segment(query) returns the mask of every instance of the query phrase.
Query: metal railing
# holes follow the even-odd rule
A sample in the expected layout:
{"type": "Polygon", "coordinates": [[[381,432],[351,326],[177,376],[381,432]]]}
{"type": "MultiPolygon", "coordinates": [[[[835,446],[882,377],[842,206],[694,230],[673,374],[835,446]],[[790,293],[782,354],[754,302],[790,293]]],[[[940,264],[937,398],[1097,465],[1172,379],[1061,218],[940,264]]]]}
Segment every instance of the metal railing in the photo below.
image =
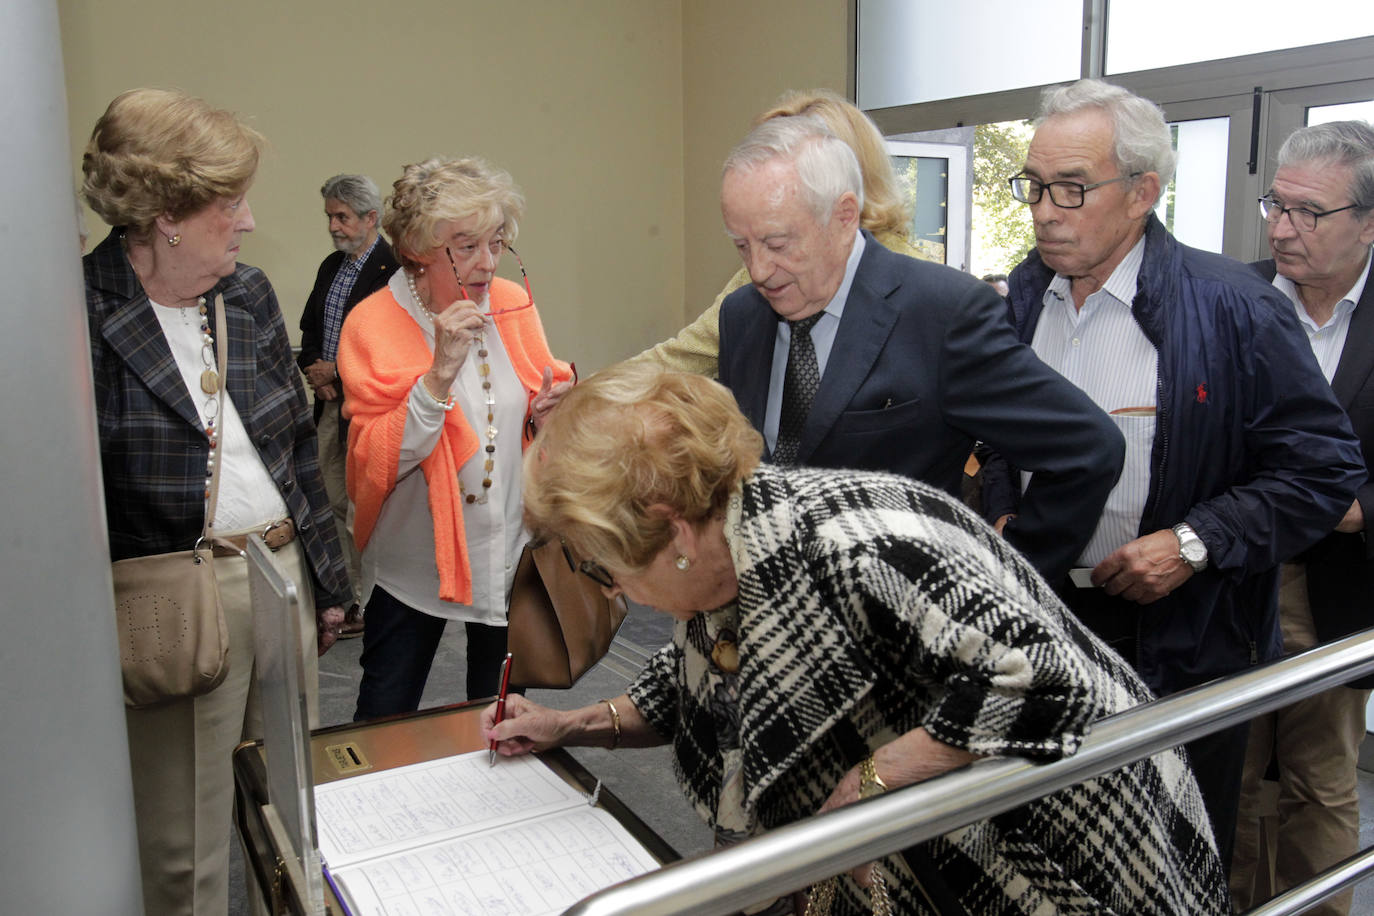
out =
{"type": "MultiPolygon", "coordinates": [[[[653,915],[689,912],[701,916],[730,914],[804,888],[816,881],[1016,807],[1153,754],[1276,709],[1374,671],[1374,634],[1371,630],[1105,718],[1096,723],[1075,755],[1045,765],[1014,758],[985,759],[956,771],[775,830],[731,847],[698,855],[595,894],[565,912],[580,916],[653,915]]],[[[1252,912],[1269,916],[1296,913],[1374,871],[1373,853],[1359,855],[1252,912]]]]}

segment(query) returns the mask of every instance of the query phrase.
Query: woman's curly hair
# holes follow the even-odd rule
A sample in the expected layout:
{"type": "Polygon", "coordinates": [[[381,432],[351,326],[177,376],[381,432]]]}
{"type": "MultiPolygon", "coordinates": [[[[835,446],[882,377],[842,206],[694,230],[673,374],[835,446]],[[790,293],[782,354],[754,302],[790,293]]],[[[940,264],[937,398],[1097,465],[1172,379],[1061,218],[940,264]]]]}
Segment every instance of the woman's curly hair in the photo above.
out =
{"type": "Polygon", "coordinates": [[[445,221],[459,221],[478,216],[477,234],[501,227],[506,243],[513,243],[518,232],[518,221],[523,214],[524,198],[508,173],[478,158],[460,158],[432,157],[421,162],[406,165],[401,177],[394,182],[392,195],[387,200],[382,226],[403,266],[413,268],[423,256],[441,244],[438,234],[438,224],[445,221]]]}

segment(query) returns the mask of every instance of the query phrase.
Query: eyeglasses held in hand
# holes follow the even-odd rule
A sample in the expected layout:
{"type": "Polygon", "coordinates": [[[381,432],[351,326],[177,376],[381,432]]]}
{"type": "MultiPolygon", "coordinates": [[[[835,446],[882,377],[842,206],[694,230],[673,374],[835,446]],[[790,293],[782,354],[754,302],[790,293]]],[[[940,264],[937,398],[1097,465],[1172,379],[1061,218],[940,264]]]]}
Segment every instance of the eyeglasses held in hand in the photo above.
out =
{"type": "Polygon", "coordinates": [[[1318,219],[1347,210],[1358,209],[1358,205],[1354,204],[1324,211],[1316,211],[1303,207],[1284,208],[1282,203],[1269,196],[1258,198],[1261,215],[1268,223],[1276,223],[1287,213],[1295,230],[1306,232],[1315,231],[1318,219]]]}
{"type": "Polygon", "coordinates": [[[1129,182],[1141,176],[1141,171],[1132,174],[1089,184],[1067,181],[1042,182],[1037,179],[1023,175],[1018,175],[1008,179],[1013,199],[1028,204],[1037,204],[1042,198],[1047,190],[1053,205],[1066,209],[1080,208],[1084,205],[1086,192],[1119,182],[1129,182]]]}
{"type": "MultiPolygon", "coordinates": [[[[483,313],[485,317],[493,317],[498,315],[521,311],[533,307],[534,303],[528,275],[523,261],[513,247],[508,243],[501,241],[502,246],[516,259],[527,294],[527,302],[522,305],[504,309],[499,309],[483,313]]],[[[458,283],[462,295],[466,300],[471,298],[459,273],[451,247],[445,248],[455,279],[458,283]]]]}

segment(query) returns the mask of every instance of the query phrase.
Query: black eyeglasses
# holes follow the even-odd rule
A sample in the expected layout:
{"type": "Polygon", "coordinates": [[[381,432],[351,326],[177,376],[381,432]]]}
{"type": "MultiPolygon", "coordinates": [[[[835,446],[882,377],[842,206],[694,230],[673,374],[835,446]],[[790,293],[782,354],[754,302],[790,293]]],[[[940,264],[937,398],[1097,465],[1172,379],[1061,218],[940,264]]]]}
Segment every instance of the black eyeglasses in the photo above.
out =
{"type": "MultiPolygon", "coordinates": [[[[483,316],[488,317],[515,312],[533,307],[534,303],[527,272],[522,260],[514,248],[508,243],[503,240],[501,244],[516,259],[527,294],[527,302],[523,305],[485,312],[483,316]]],[[[445,248],[455,279],[458,283],[462,294],[465,299],[470,297],[459,273],[451,247],[445,248]]]]}
{"type": "Polygon", "coordinates": [[[1018,175],[1008,179],[1013,199],[1028,204],[1038,203],[1047,189],[1053,205],[1066,209],[1079,208],[1084,205],[1086,192],[1114,183],[1132,181],[1144,173],[1137,172],[1132,174],[1090,184],[1068,181],[1041,182],[1037,179],[1024,175],[1018,175]]]}
{"type": "Polygon", "coordinates": [[[1316,211],[1303,207],[1284,208],[1279,201],[1267,196],[1258,198],[1261,216],[1270,223],[1276,223],[1287,213],[1293,226],[1298,231],[1309,232],[1315,231],[1319,218],[1348,210],[1360,208],[1355,204],[1323,211],[1316,211]]]}
{"type": "Polygon", "coordinates": [[[584,560],[576,565],[577,571],[589,578],[602,588],[611,589],[616,588],[616,583],[612,575],[602,566],[590,560],[584,560]]]}

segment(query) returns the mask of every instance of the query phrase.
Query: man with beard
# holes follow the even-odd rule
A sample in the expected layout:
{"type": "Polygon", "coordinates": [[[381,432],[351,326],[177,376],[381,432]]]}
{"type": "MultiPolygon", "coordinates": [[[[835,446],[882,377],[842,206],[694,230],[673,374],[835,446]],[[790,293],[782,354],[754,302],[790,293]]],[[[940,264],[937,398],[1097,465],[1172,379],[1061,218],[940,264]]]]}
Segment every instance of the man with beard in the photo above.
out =
{"type": "Polygon", "coordinates": [[[319,462],[333,510],[340,541],[345,546],[355,601],[346,616],[341,635],[345,638],[360,636],[364,628],[357,592],[360,585],[360,557],[347,525],[348,501],[345,484],[346,424],[341,420],[342,389],[335,362],[339,335],[344,319],[355,304],[385,285],[398,265],[390,247],[377,230],[382,200],[375,182],[363,175],[340,174],[329,179],[321,188],[330,234],[336,249],[321,264],[301,318],[301,351],[297,361],[315,395],[314,414],[318,432],[319,462]]]}

